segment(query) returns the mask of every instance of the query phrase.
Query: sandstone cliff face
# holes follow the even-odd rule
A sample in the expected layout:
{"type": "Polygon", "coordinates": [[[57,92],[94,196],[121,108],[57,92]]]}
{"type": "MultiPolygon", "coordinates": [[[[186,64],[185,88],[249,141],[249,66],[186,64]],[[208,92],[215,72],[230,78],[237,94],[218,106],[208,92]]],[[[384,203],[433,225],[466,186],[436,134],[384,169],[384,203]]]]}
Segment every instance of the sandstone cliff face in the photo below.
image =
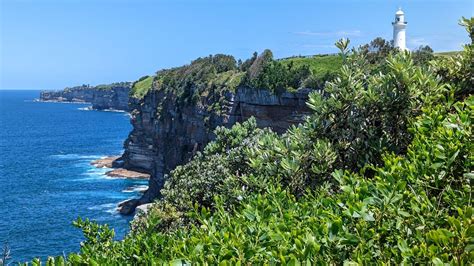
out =
{"type": "Polygon", "coordinates": [[[128,111],[129,94],[131,85],[130,83],[120,83],[116,85],[112,84],[104,88],[104,86],[80,86],[57,91],[42,91],[40,94],[40,100],[43,101],[72,102],[78,102],[91,103],[93,109],[100,110],[105,110],[110,109],[117,110],[128,111]]]}
{"type": "Polygon", "coordinates": [[[203,104],[184,106],[177,105],[175,95],[161,91],[150,91],[141,101],[131,97],[130,102],[133,129],[125,143],[125,152],[122,157],[125,163],[125,168],[146,172],[151,174],[149,189],[139,201],[135,201],[136,204],[143,204],[151,201],[159,195],[159,191],[164,184],[164,176],[180,164],[186,163],[198,151],[202,150],[206,144],[214,138],[213,131],[217,126],[231,127],[234,123],[244,121],[252,116],[256,118],[257,124],[261,127],[269,127],[282,134],[290,125],[301,123],[310,111],[306,104],[309,90],[300,90],[295,93],[287,92],[277,96],[268,91],[239,87],[235,93],[227,93],[219,111],[211,110],[207,107],[213,103],[202,98],[203,104]]]}

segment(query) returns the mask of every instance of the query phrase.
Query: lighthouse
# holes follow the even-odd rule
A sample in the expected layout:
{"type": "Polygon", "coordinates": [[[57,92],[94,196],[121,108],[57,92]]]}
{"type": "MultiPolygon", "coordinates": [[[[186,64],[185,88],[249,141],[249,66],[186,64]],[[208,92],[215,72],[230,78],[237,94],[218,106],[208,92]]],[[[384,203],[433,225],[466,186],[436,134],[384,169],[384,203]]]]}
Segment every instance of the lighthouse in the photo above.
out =
{"type": "Polygon", "coordinates": [[[393,28],[393,38],[394,46],[395,48],[399,48],[401,50],[408,50],[406,47],[406,27],[407,23],[405,20],[404,12],[399,8],[395,15],[395,20],[396,21],[392,22],[393,28]]]}

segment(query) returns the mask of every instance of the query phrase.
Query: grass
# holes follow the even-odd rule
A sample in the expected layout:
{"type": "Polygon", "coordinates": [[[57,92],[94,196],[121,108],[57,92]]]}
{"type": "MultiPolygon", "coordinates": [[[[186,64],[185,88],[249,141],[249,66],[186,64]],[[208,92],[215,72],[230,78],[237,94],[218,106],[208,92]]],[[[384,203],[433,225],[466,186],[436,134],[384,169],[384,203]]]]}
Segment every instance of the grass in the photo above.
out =
{"type": "Polygon", "coordinates": [[[316,55],[316,56],[305,58],[307,57],[296,57],[292,58],[282,59],[281,62],[285,64],[290,64],[288,63],[293,62],[294,66],[308,65],[313,74],[318,77],[322,77],[328,72],[333,73],[340,69],[342,65],[342,58],[338,55],[316,55]]]}
{"type": "Polygon", "coordinates": [[[463,51],[449,51],[447,52],[438,52],[433,54],[436,56],[442,56],[447,57],[454,56],[461,53],[463,51]]]}
{"type": "Polygon", "coordinates": [[[221,73],[220,72],[217,76],[214,82],[217,86],[223,87],[227,87],[230,91],[235,92],[236,89],[241,82],[242,79],[245,74],[244,72],[239,72],[235,70],[225,72],[221,73]]]}
{"type": "Polygon", "coordinates": [[[151,89],[154,78],[154,76],[150,76],[140,81],[136,82],[132,88],[131,92],[131,96],[135,98],[143,98],[147,92],[151,89]]]}

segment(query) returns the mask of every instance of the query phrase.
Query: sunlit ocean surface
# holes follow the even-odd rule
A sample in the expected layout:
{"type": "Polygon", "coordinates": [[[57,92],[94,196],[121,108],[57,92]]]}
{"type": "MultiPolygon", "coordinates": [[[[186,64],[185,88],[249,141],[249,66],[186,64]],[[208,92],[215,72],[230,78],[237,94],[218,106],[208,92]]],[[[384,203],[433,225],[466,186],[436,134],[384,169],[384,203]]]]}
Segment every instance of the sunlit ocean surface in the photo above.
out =
{"type": "Polygon", "coordinates": [[[38,91],[0,91],[0,247],[7,243],[11,247],[12,262],[25,261],[38,257],[55,256],[79,251],[79,244],[83,239],[82,232],[71,224],[79,216],[108,224],[115,229],[117,238],[122,238],[128,230],[131,217],[124,217],[118,214],[115,209],[118,202],[137,195],[135,188],[146,185],[146,181],[136,181],[108,178],[104,174],[108,169],[99,169],[90,165],[90,161],[109,155],[119,155],[122,151],[123,143],[131,128],[128,115],[124,113],[114,112],[88,111],[85,104],[43,103],[33,101],[40,96],[38,91]]]}

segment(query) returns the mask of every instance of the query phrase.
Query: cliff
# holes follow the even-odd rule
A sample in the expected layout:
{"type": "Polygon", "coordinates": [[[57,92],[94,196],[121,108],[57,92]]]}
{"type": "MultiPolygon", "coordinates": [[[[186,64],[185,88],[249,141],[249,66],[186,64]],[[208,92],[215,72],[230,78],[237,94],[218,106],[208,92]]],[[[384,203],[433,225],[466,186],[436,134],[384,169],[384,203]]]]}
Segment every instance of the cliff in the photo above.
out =
{"type": "Polygon", "coordinates": [[[91,103],[93,109],[100,110],[112,109],[117,110],[129,111],[128,103],[129,101],[129,95],[132,83],[126,82],[121,82],[119,83],[114,83],[107,85],[90,86],[86,85],[68,88],[58,91],[42,91],[40,94],[40,101],[72,102],[78,102],[91,103]]]}
{"type": "Polygon", "coordinates": [[[131,121],[134,128],[125,142],[125,152],[122,157],[125,163],[125,168],[151,174],[148,191],[138,200],[129,201],[129,205],[122,209],[122,213],[131,213],[136,206],[150,202],[159,195],[160,190],[164,184],[165,176],[178,165],[187,162],[198,151],[202,150],[206,144],[214,138],[213,131],[218,126],[230,127],[237,122],[241,122],[253,116],[256,118],[259,127],[269,127],[282,134],[289,126],[302,122],[304,118],[310,111],[306,104],[310,89],[303,89],[293,93],[286,92],[278,96],[267,90],[259,90],[246,87],[240,87],[234,92],[226,92],[218,112],[208,108],[213,103],[207,99],[203,99],[204,104],[181,106],[176,104],[177,98],[175,94],[161,90],[152,90],[142,99],[131,98],[131,121]]]}
{"type": "MultiPolygon", "coordinates": [[[[238,122],[242,122],[253,116],[256,120],[259,127],[269,127],[281,134],[289,127],[304,121],[305,117],[310,111],[306,104],[309,91],[320,88],[320,84],[324,83],[327,72],[323,77],[317,77],[305,62],[296,62],[285,60],[274,61],[270,50],[266,50],[260,55],[255,54],[249,60],[237,62],[232,56],[219,54],[194,60],[188,65],[158,71],[155,76],[145,76],[133,83],[129,105],[133,129],[124,143],[125,151],[121,158],[125,169],[151,174],[148,191],[139,199],[134,199],[120,204],[120,213],[127,214],[132,213],[136,206],[147,203],[160,196],[160,190],[164,184],[167,174],[178,165],[186,163],[209,142],[214,139],[214,129],[219,126],[230,127],[238,122]]],[[[316,63],[321,58],[314,58],[316,63]]]]}

